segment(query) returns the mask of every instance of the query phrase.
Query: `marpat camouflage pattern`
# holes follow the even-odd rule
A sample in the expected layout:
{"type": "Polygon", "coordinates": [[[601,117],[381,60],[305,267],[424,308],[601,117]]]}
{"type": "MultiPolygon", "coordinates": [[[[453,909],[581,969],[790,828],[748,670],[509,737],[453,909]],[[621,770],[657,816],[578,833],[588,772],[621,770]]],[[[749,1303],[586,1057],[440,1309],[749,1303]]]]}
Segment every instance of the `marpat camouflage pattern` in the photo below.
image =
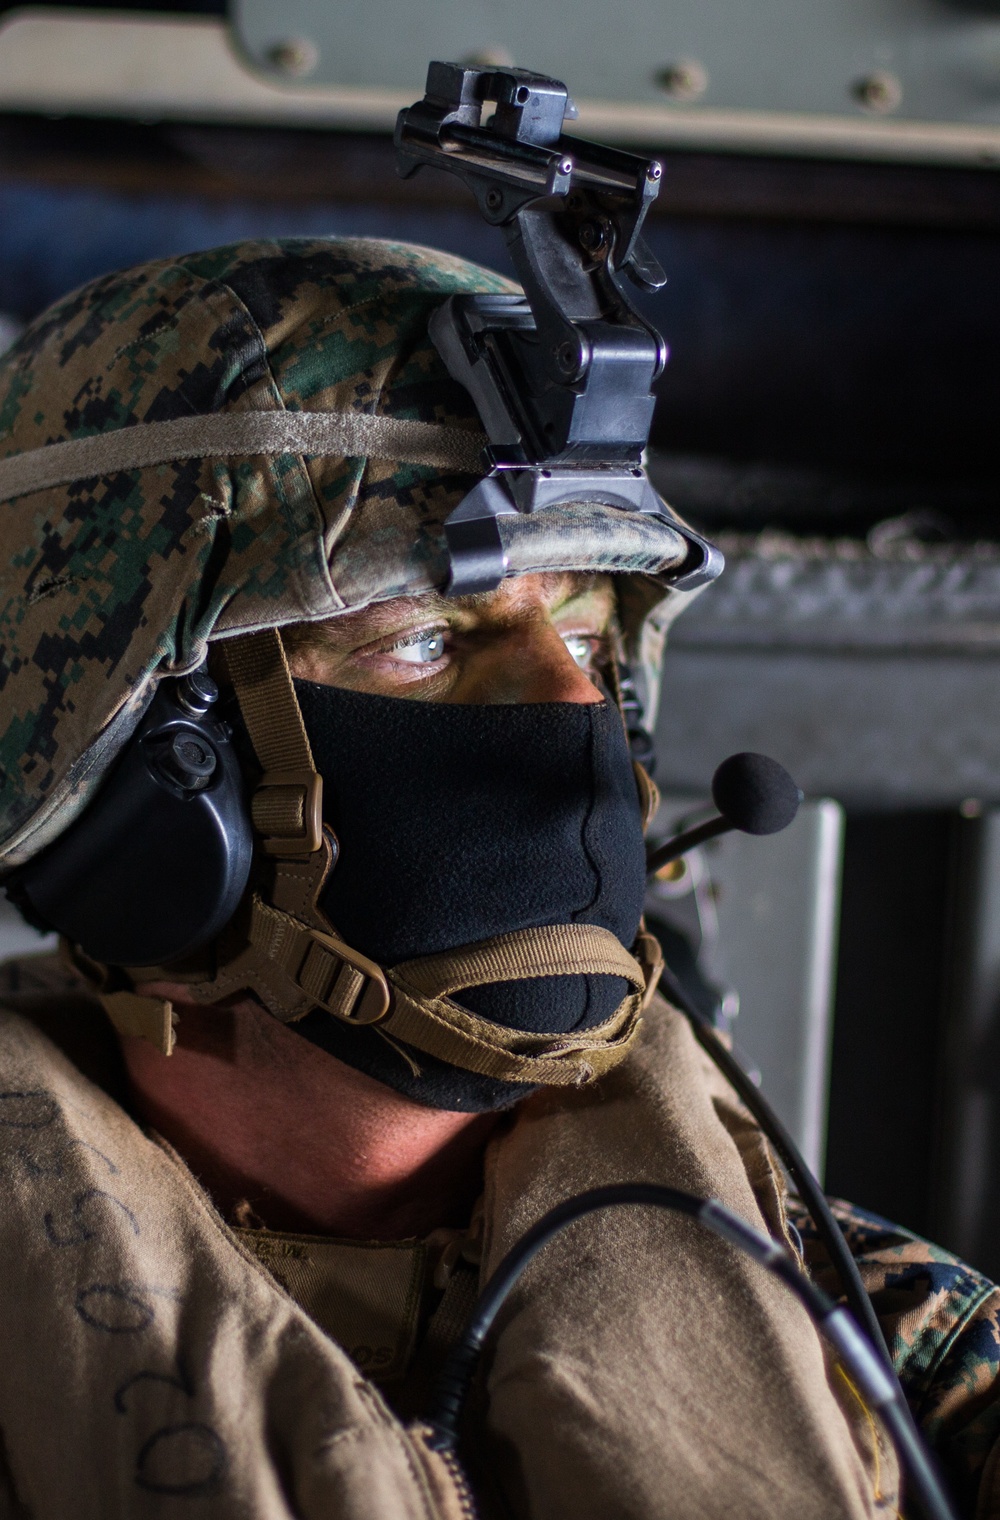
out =
{"type": "MultiPolygon", "coordinates": [[[[43,490],[6,501],[0,641],[0,861],[9,868],[32,856],[67,826],[88,800],[149,701],[157,679],[200,665],[209,640],[245,630],[329,617],[343,610],[443,585],[447,562],[441,524],[475,480],[423,466],[354,458],[286,456],[176,461],[43,490]]],[[[140,424],[226,411],[356,411],[480,430],[470,398],[448,375],[427,334],[428,316],[451,292],[512,290],[502,277],[438,252],[390,242],[329,239],[249,243],[149,264],[94,281],[38,318],[0,360],[0,458],[140,424]]],[[[588,569],[631,572],[621,591],[626,634],[648,663],[656,659],[663,628],[645,615],[664,601],[663,587],[647,579],[682,561],[684,542],[665,522],[594,504],[504,522],[511,571],[588,569]]]]}
{"type": "MultiPolygon", "coordinates": [[[[995,1475],[1000,1433],[1000,1288],[949,1253],[902,1228],[842,1200],[830,1200],[876,1312],[898,1374],[917,1423],[936,1452],[961,1513],[987,1518],[1000,1514],[1000,1483],[995,1475]]],[[[810,1216],[798,1200],[789,1199],[789,1217],[801,1234],[807,1263],[818,1284],[836,1297],[838,1282],[810,1216]]]]}

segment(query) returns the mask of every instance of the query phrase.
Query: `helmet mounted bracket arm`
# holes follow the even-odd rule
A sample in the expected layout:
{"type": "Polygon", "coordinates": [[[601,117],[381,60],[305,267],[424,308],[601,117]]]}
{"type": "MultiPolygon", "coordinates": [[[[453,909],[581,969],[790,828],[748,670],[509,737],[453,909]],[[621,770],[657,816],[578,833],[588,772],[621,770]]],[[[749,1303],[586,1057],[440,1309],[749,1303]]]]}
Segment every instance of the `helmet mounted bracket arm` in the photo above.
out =
{"type": "Polygon", "coordinates": [[[638,312],[625,288],[625,276],[642,289],[657,290],[666,279],[640,232],[663,175],[660,162],[563,135],[564,121],[576,114],[563,83],[517,68],[495,69],[436,62],[429,67],[425,97],[399,114],[395,136],[399,172],[405,177],[427,165],[455,173],[473,191],[482,216],[502,231],[526,296],[494,294],[452,296],[432,316],[429,332],[452,376],[472,395],[488,435],[487,474],[451,514],[444,526],[451,561],[447,595],[458,596],[496,588],[507,571],[500,519],[588,501],[663,518],[686,541],[687,555],[670,577],[677,589],[691,590],[715,578],[723,567],[719,552],[672,515],[641,469],[655,403],[651,387],[666,363],[667,348],[656,329],[638,312]],[[496,109],[484,125],[484,107],[491,101],[496,109]]]}

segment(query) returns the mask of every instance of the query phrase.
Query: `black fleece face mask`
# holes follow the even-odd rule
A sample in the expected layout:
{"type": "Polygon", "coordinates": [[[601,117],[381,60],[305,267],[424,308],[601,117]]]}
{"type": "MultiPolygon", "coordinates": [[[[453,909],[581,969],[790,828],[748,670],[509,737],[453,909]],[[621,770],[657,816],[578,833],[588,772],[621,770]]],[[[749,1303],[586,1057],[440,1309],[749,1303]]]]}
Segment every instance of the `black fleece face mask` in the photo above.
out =
{"type": "MultiPolygon", "coordinates": [[[[295,686],[317,768],[324,780],[324,817],[339,839],[340,854],[319,901],[326,916],[349,945],[386,967],[525,927],[573,923],[600,925],[630,948],[639,927],[645,879],[641,809],[621,717],[611,701],[590,704],[460,705],[367,695],[297,680],[295,686]]],[[[450,1110],[477,1111],[508,1107],[529,1089],[467,1072],[415,1051],[420,1077],[374,1028],[351,1027],[316,1009],[294,1027],[338,1058],[421,1102],[450,1110]]],[[[591,1028],[609,1018],[629,989],[621,978],[596,975],[564,975],[478,986],[455,997],[478,1015],[521,1030],[555,1034],[591,1028]]]]}

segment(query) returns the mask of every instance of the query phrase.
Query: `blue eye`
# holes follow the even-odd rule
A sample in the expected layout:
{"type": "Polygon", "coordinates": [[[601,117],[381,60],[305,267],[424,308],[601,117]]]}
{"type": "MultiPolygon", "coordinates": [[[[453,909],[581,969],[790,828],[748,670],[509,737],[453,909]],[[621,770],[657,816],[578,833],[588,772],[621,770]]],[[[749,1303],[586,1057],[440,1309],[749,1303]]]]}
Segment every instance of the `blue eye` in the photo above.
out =
{"type": "Polygon", "coordinates": [[[420,664],[428,664],[440,660],[445,655],[446,633],[441,629],[423,631],[392,647],[388,652],[396,659],[405,663],[420,664]]]}
{"type": "Polygon", "coordinates": [[[589,673],[592,668],[594,660],[594,641],[591,637],[580,635],[563,635],[564,643],[569,653],[580,668],[589,673]]]}

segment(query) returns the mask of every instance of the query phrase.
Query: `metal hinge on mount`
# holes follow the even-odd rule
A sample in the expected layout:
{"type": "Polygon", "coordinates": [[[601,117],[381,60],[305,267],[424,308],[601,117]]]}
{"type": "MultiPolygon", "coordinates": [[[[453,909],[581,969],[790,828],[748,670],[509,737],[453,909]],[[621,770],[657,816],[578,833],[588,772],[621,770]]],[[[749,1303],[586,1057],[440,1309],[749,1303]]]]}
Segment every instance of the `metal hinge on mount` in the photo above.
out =
{"type": "Polygon", "coordinates": [[[502,230],[525,295],[484,294],[453,296],[433,314],[430,334],[452,375],[471,394],[489,437],[487,474],[444,524],[451,558],[450,596],[494,589],[507,570],[500,518],[592,501],[665,519],[687,543],[688,555],[670,579],[680,589],[692,589],[718,576],[723,564],[718,551],[674,517],[641,468],[654,408],[653,385],[666,363],[667,349],[659,333],[635,308],[625,288],[625,277],[644,290],[658,290],[667,278],[641,236],[642,223],[663,177],[660,162],[562,135],[563,122],[572,111],[564,84],[524,70],[479,68],[436,62],[429,66],[425,98],[399,114],[396,131],[398,166],[404,176],[427,164],[456,174],[471,188],[484,218],[502,230]],[[484,125],[484,107],[496,107],[484,125]]]}

